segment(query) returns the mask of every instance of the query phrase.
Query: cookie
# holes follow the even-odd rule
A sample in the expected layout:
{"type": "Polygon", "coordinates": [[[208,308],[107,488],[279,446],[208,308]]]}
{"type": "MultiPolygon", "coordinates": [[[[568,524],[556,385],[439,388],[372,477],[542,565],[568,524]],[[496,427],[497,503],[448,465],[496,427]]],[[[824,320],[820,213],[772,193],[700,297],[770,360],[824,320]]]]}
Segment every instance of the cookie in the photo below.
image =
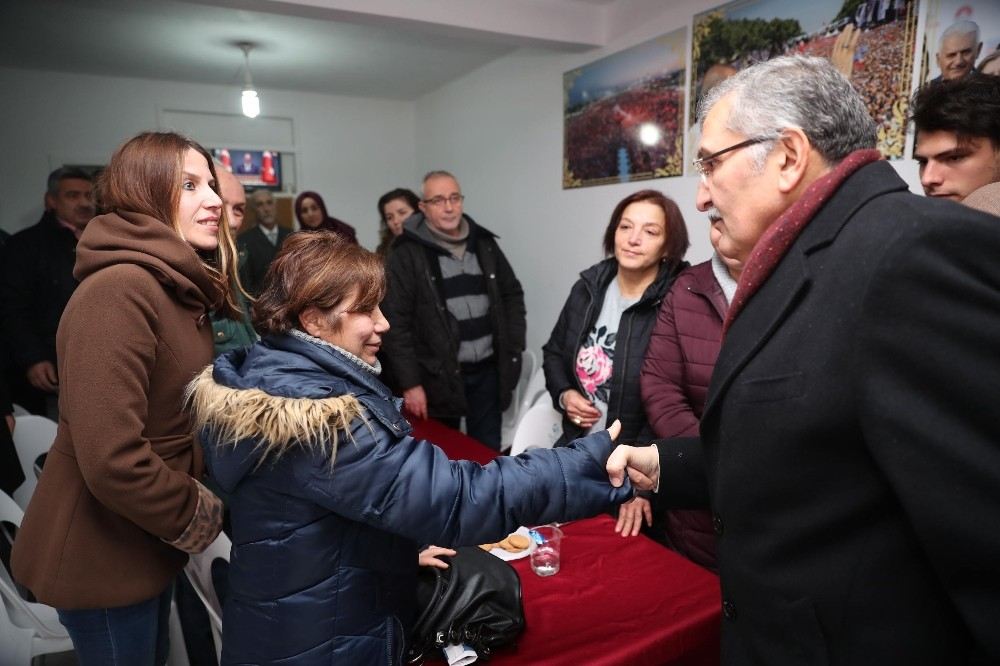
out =
{"type": "Polygon", "coordinates": [[[519,534],[512,534],[507,537],[509,544],[519,551],[528,548],[530,541],[526,536],[519,534]]]}

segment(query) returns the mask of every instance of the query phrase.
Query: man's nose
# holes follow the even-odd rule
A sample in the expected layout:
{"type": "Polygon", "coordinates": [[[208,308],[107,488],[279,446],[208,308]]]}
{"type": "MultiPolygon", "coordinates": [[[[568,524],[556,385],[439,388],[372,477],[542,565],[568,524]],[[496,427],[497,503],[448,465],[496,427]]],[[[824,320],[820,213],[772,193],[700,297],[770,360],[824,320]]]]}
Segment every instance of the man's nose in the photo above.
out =
{"type": "Polygon", "coordinates": [[[924,165],[920,172],[920,180],[922,185],[926,190],[929,186],[938,185],[942,182],[942,170],[937,165],[932,162],[929,162],[924,165]]]}
{"type": "Polygon", "coordinates": [[[698,189],[696,195],[696,208],[700,211],[704,212],[712,207],[712,203],[711,196],[706,183],[703,179],[699,179],[698,189]]]}

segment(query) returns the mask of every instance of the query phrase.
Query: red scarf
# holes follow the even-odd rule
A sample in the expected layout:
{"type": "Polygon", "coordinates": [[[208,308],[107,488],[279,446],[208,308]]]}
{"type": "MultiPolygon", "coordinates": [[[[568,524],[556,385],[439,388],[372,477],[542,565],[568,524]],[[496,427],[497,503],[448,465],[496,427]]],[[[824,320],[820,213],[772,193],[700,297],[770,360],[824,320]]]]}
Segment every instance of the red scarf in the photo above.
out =
{"type": "Polygon", "coordinates": [[[863,166],[881,159],[879,151],[871,149],[853,151],[835,167],[812,183],[798,200],[782,213],[765,231],[754,247],[741,275],[724,323],[724,334],[733,321],[750,299],[766,281],[802,230],[839,188],[848,177],[863,166]]]}

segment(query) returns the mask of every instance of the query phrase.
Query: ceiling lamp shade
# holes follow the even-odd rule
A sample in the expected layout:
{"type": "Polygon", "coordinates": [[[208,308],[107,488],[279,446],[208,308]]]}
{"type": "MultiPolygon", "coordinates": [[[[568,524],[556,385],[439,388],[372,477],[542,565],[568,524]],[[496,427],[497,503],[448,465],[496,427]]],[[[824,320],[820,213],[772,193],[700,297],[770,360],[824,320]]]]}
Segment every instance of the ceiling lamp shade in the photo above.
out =
{"type": "Polygon", "coordinates": [[[248,42],[242,42],[237,45],[243,50],[245,62],[244,77],[244,84],[241,96],[241,105],[243,114],[249,118],[256,118],[260,113],[261,108],[259,95],[253,84],[249,63],[249,54],[255,44],[248,42]]]}

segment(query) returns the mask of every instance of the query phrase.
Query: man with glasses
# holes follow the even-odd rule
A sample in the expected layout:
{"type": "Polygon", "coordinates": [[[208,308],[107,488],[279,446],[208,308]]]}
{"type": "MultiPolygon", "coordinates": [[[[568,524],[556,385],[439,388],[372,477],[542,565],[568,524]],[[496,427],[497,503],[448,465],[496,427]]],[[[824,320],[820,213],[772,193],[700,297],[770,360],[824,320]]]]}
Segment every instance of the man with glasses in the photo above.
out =
{"type": "Polygon", "coordinates": [[[407,411],[418,418],[432,417],[456,428],[465,416],[467,434],[499,451],[502,411],[508,406],[520,372],[521,354],[525,346],[525,310],[522,288],[493,233],[475,223],[463,210],[464,199],[458,181],[447,171],[432,171],[424,177],[420,212],[408,218],[387,262],[387,293],[381,308],[392,326],[385,337],[381,357],[394,390],[401,391],[407,411]]]}
{"type": "Polygon", "coordinates": [[[1000,533],[994,527],[1000,508],[1000,411],[996,407],[1000,321],[1000,237],[996,219],[955,203],[917,196],[875,150],[876,130],[859,95],[827,60],[788,56],[743,69],[701,101],[700,183],[696,203],[721,230],[720,250],[745,264],[725,322],[724,342],[715,367],[698,438],[661,440],[653,446],[617,448],[607,465],[615,484],[627,473],[640,488],[655,488],[654,500],[666,508],[712,508],[722,595],[722,664],[971,664],[1000,662],[1000,533]]]}

